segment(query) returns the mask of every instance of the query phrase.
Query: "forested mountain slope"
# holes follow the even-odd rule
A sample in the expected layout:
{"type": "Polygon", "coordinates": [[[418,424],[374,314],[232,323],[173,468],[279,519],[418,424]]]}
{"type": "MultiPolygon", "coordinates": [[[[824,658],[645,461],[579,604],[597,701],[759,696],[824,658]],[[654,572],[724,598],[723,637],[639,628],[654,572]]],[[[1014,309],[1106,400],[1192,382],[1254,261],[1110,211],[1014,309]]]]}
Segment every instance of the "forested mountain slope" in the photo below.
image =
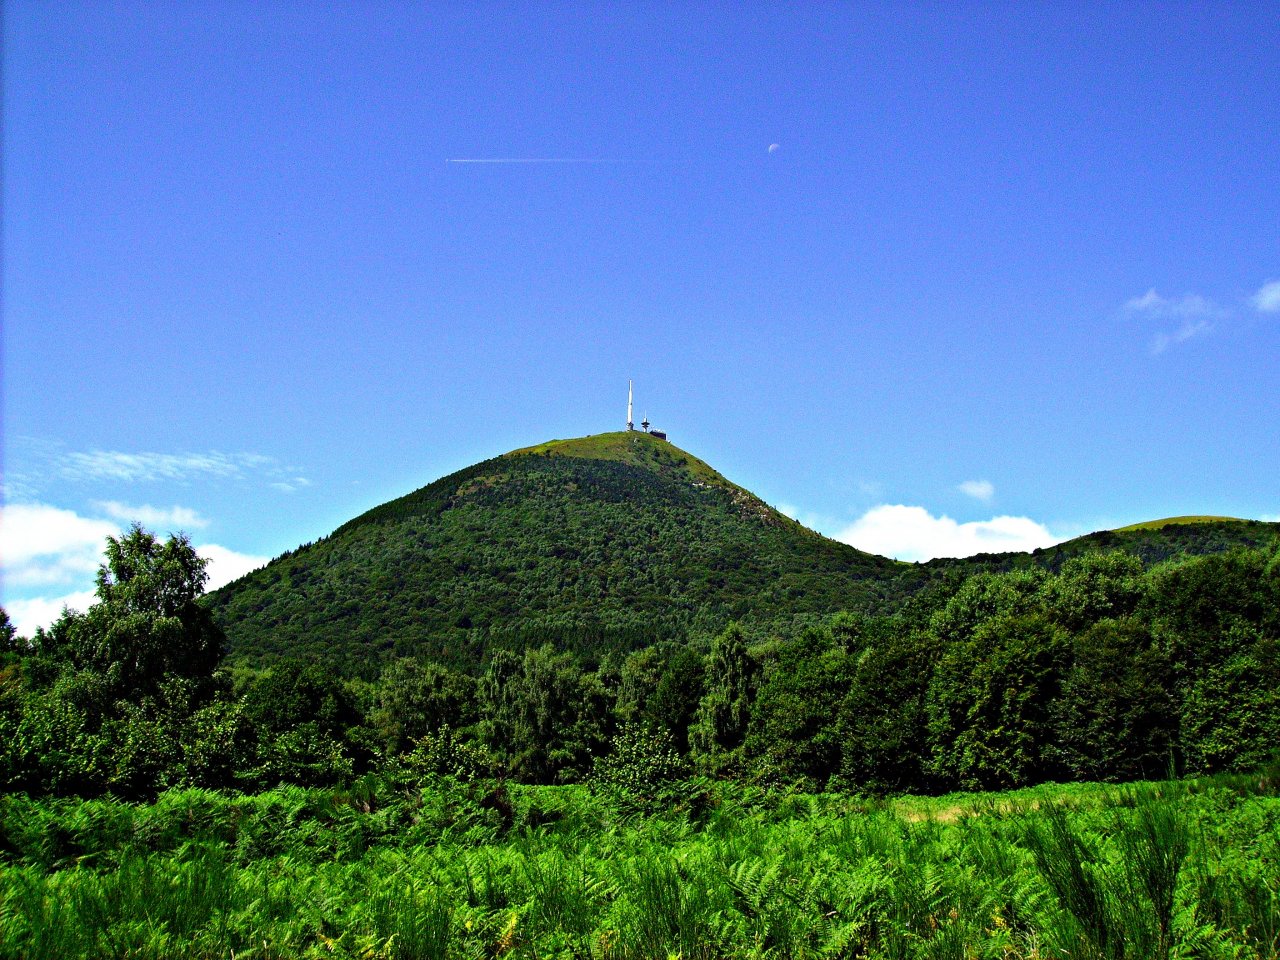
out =
{"type": "Polygon", "coordinates": [[[388,655],[426,655],[457,663],[478,664],[489,646],[550,641],[586,653],[637,648],[703,623],[710,632],[730,618],[764,618],[868,606],[906,565],[826,539],[777,512],[685,451],[642,432],[622,432],[545,444],[474,465],[355,518],[319,542],[297,549],[211,595],[208,601],[238,656],[253,659],[287,653],[371,664],[388,655]]]}
{"type": "Polygon", "coordinates": [[[346,522],[328,537],[290,552],[212,595],[206,600],[238,659],[257,661],[284,655],[325,660],[371,674],[389,656],[425,656],[477,670],[494,647],[521,648],[548,642],[592,659],[698,633],[708,637],[733,619],[751,628],[844,610],[888,613],[922,591],[949,590],[970,573],[1041,566],[1053,570],[1080,553],[1125,549],[1150,563],[1173,557],[1269,543],[1279,526],[1245,520],[1185,523],[1097,533],[1029,554],[1002,554],[910,565],[865,553],[823,537],[781,514],[689,453],[644,432],[618,432],[540,444],[465,468],[346,522]]]}

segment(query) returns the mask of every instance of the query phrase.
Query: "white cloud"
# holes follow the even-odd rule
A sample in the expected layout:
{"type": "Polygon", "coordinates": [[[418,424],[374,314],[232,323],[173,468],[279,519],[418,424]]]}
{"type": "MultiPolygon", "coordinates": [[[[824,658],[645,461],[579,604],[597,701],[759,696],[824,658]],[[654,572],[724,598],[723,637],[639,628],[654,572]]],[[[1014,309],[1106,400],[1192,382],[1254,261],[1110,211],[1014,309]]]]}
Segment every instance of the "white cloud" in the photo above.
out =
{"type": "Polygon", "coordinates": [[[1169,346],[1185,342],[1212,329],[1212,325],[1203,320],[1195,320],[1187,319],[1176,330],[1166,333],[1159,334],[1152,340],[1152,353],[1157,355],[1164,352],[1169,346]]]}
{"type": "Polygon", "coordinates": [[[10,587],[28,587],[73,584],[96,572],[107,537],[120,533],[118,525],[109,521],[83,517],[71,511],[39,503],[7,504],[0,515],[0,552],[6,585],[10,587]]]}
{"type": "Polygon", "coordinates": [[[1130,299],[1124,306],[1124,312],[1130,315],[1158,321],[1179,321],[1178,325],[1171,330],[1157,334],[1152,340],[1152,353],[1158,355],[1173,345],[1182,343],[1213,330],[1213,322],[1229,317],[1229,311],[1210,300],[1198,295],[1190,294],[1180,298],[1167,298],[1159,295],[1153,287],[1144,295],[1130,299]]]}
{"type": "Polygon", "coordinates": [[[989,520],[960,523],[946,516],[935,517],[922,507],[901,505],[879,505],[833,537],[862,550],[907,561],[921,561],[941,557],[965,557],[980,553],[1026,551],[1049,546],[1060,541],[1043,525],[1025,517],[998,516],[989,520]]]}
{"type": "Polygon", "coordinates": [[[989,481],[984,479],[966,481],[960,484],[957,489],[966,495],[981,501],[988,502],[993,498],[995,491],[994,485],[989,481]]]}
{"type": "Polygon", "coordinates": [[[1131,298],[1125,305],[1125,309],[1132,312],[1149,311],[1162,309],[1167,302],[1165,298],[1158,295],[1153,287],[1147,293],[1140,297],[1131,298]]]}
{"type": "Polygon", "coordinates": [[[37,627],[49,627],[61,614],[64,608],[83,612],[96,601],[95,591],[87,590],[50,598],[16,599],[6,603],[4,607],[19,635],[29,637],[33,635],[37,627]]]}
{"type": "MultiPolygon", "coordinates": [[[[40,489],[52,478],[86,484],[173,483],[185,485],[198,480],[243,483],[253,482],[292,492],[312,484],[298,465],[283,463],[273,457],[249,452],[224,453],[219,451],[167,453],[112,450],[64,451],[59,444],[19,436],[14,442],[23,448],[15,459],[25,463],[22,473],[11,472],[1,478],[8,501],[32,502],[41,499],[40,489]]],[[[181,508],[135,507],[120,504],[134,511],[154,511],[156,525],[168,524],[176,514],[183,517],[178,521],[183,528],[201,526],[189,520],[197,514],[180,514],[181,508]]],[[[98,509],[109,510],[103,503],[122,503],[112,500],[97,502],[98,509]]]]}
{"type": "Polygon", "coordinates": [[[777,507],[777,511],[791,519],[797,520],[799,511],[795,505],[788,503],[780,503],[777,507]]]}
{"type": "Polygon", "coordinates": [[[1252,304],[1259,312],[1272,313],[1280,312],[1280,280],[1272,280],[1265,282],[1251,300],[1252,304]]]}
{"type": "Polygon", "coordinates": [[[289,479],[274,482],[270,484],[271,487],[285,493],[291,493],[311,485],[311,481],[303,477],[294,477],[289,479]]]}
{"type": "Polygon", "coordinates": [[[0,502],[32,501],[38,499],[35,486],[23,475],[4,472],[0,472],[0,502]]]}
{"type": "Polygon", "coordinates": [[[197,554],[209,561],[207,569],[209,576],[205,591],[215,590],[264,565],[272,558],[240,553],[216,544],[206,544],[196,548],[197,554]]]}
{"type": "Polygon", "coordinates": [[[179,506],[160,508],[145,504],[135,506],[116,501],[94,501],[94,506],[110,517],[127,523],[138,522],[148,529],[182,530],[201,529],[209,525],[209,521],[193,509],[179,506]]]}
{"type": "Polygon", "coordinates": [[[206,475],[235,478],[243,476],[247,469],[265,466],[272,463],[271,458],[253,454],[224,454],[219,452],[168,454],[149,452],[135,453],[96,450],[66,454],[62,459],[61,470],[64,477],[75,480],[103,480],[126,481],[182,480],[195,475],[206,475]]]}
{"type": "Polygon", "coordinates": [[[1228,311],[1215,303],[1199,295],[1190,294],[1180,298],[1168,298],[1160,296],[1154,288],[1142,296],[1130,299],[1125,305],[1125,310],[1130,313],[1162,318],[1194,318],[1198,317],[1219,318],[1226,316],[1228,311]]]}

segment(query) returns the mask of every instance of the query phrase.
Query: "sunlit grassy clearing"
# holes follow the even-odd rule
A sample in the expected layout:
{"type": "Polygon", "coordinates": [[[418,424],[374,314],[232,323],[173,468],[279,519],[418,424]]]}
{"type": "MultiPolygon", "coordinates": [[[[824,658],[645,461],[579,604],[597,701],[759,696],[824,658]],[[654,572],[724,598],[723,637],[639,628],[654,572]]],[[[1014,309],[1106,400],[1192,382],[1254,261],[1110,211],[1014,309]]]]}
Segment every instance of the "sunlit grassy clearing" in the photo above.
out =
{"type": "Polygon", "coordinates": [[[1127,532],[1158,529],[1169,525],[1185,525],[1207,523],[1234,522],[1242,522],[1240,518],[1224,516],[1202,515],[1188,515],[1147,521],[1117,528],[1112,532],[1127,532]]]}

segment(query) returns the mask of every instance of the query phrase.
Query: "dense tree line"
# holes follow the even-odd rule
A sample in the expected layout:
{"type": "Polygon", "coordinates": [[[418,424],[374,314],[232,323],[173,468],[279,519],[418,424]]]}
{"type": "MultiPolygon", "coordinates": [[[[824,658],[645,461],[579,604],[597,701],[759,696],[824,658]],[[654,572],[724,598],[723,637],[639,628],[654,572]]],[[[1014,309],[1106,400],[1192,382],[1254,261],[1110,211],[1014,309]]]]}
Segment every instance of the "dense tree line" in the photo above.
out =
{"type": "Polygon", "coordinates": [[[1010,788],[1046,781],[1117,780],[1251,768],[1268,760],[1280,739],[1280,545],[1146,564],[1120,552],[1079,555],[1052,572],[1037,568],[978,573],[921,597],[892,616],[840,614],[778,633],[750,633],[731,623],[705,645],[667,638],[587,666],[571,652],[548,644],[495,650],[477,675],[429,659],[393,658],[375,679],[344,677],[322,663],[279,659],[267,669],[225,668],[225,639],[198,598],[205,581],[203,562],[181,536],[163,542],[137,527],[109,543],[93,606],[22,639],[4,617],[0,634],[0,789],[36,794],[146,796],[170,786],[196,785],[253,790],[285,783],[326,786],[386,768],[414,775],[495,776],[539,784],[602,778],[655,785],[664,776],[694,772],[767,784],[872,792],[1010,788]]]}

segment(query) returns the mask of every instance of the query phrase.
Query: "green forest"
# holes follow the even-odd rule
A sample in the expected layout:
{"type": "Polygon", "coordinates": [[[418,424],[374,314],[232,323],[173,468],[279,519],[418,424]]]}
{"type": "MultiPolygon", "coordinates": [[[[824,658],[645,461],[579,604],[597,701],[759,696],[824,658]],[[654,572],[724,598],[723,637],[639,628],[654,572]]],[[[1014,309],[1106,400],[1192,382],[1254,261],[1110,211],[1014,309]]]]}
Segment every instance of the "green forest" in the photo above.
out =
{"type": "Polygon", "coordinates": [[[751,634],[733,622],[707,641],[664,639],[625,654],[609,651],[593,666],[551,643],[494,651],[476,672],[425,659],[391,658],[374,679],[342,675],[319,662],[279,658],[266,667],[225,666],[226,636],[200,600],[204,563],[182,536],[161,541],[137,526],[109,544],[94,606],[20,639],[7,624],[0,692],[0,777],[5,788],[37,796],[115,796],[140,800],[175,787],[257,790],[280,785],[331,787],[402,762],[428,771],[540,784],[583,783],[613,758],[767,786],[874,793],[1015,789],[1047,782],[1114,781],[1246,771],[1267,762],[1280,739],[1280,547],[1242,548],[1148,565],[1121,551],[1073,556],[1054,574],[1038,567],[969,575],[952,591],[924,591],[890,616],[840,612],[815,623],[796,621],[789,633],[751,634]]]}
{"type": "Polygon", "coordinates": [[[866,554],[808,531],[680,449],[646,435],[611,434],[541,445],[468,468],[375,509],[208,596],[206,564],[183,534],[160,538],[138,526],[107,540],[94,603],[24,637],[0,617],[0,957],[718,958],[723,957],[1277,957],[1280,953],[1280,550],[1276,525],[1206,518],[1094,534],[1039,551],[910,565],[866,554]]]}
{"type": "Polygon", "coordinates": [[[1213,956],[1275,957],[1280,949],[1280,766],[1280,545],[1246,547],[1149,563],[1126,552],[1082,552],[1059,563],[950,575],[883,614],[843,611],[791,619],[782,630],[731,622],[705,640],[692,633],[583,656],[553,643],[495,647],[477,669],[429,658],[389,657],[374,676],[343,675],[315,659],[227,660],[227,638],[202,594],[205,564],[181,535],[162,540],[137,526],[108,542],[94,606],[20,638],[4,618],[0,700],[0,939],[6,957],[246,957],[1213,956]]]}

